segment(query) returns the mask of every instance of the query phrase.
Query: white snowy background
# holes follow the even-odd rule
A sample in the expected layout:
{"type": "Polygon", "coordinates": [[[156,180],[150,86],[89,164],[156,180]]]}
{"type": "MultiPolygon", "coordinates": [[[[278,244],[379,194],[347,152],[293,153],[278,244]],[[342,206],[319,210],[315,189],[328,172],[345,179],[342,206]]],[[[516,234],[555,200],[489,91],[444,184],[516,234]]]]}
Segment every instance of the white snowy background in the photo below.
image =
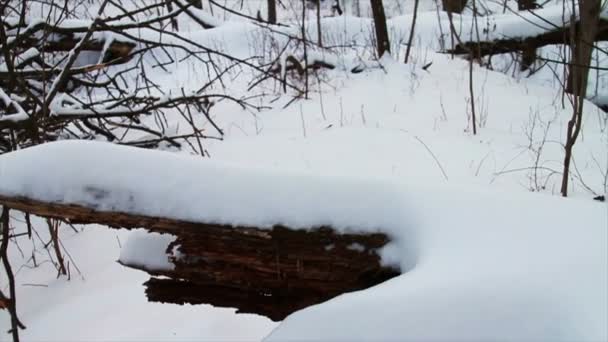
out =
{"type": "MultiPolygon", "coordinates": [[[[97,142],[59,142],[0,156],[0,193],[26,194],[41,199],[83,203],[90,201],[89,187],[105,189],[110,194],[102,203],[105,209],[120,207],[131,212],[239,224],[244,222],[266,227],[279,222],[301,227],[330,223],[337,228],[388,232],[395,241],[382,252],[384,262],[400,265],[405,274],[372,288],[344,295],[293,314],[280,324],[260,316],[234,313],[235,309],[147,302],[142,284],[149,275],[120,265],[118,259],[160,267],[172,267],[155,251],[163,250],[172,237],[138,231],[113,230],[95,225],[62,228],[61,240],[72,264],[71,279],[57,278],[49,256],[35,249],[46,235],[11,246],[11,257],[17,273],[19,317],[28,328],[22,332],[23,340],[262,340],[276,341],[297,340],[481,340],[606,341],[608,332],[608,206],[591,198],[606,194],[608,174],[608,121],[606,113],[587,101],[581,137],[575,147],[570,199],[559,198],[565,131],[572,110],[561,102],[561,91],[549,64],[528,78],[507,56],[494,57],[495,71],[474,65],[473,80],[479,126],[477,136],[471,131],[467,61],[440,52],[440,25],[448,32],[447,15],[437,12],[435,1],[421,0],[412,55],[408,64],[402,62],[411,23],[413,2],[385,1],[394,56],[375,61],[371,40],[373,29],[368,6],[359,8],[361,17],[354,17],[356,9],[345,0],[346,16],[322,19],[325,46],[346,46],[310,55],[334,62],[339,67],[311,77],[311,99],[294,101],[270,81],[254,91],[265,94],[259,101],[270,108],[256,113],[222,101],[213,110],[214,119],[225,131],[225,141],[203,140],[210,160],[184,151],[144,151],[97,142]],[[369,68],[359,74],[350,74],[351,67],[363,64],[369,68]],[[38,262],[33,268],[32,252],[38,262]]],[[[208,44],[240,58],[272,52],[270,45],[284,36],[214,9],[220,27],[201,31],[188,17],[180,17],[183,34],[200,44],[208,44]]],[[[503,3],[480,2],[492,16],[487,21],[497,34],[529,35],[539,28],[512,14],[516,9],[515,1],[503,3]]],[[[206,80],[205,69],[190,59],[148,76],[167,87],[195,90],[206,80]]],[[[608,77],[603,70],[590,76],[589,98],[608,98],[608,77]]],[[[235,74],[227,86],[233,94],[246,94],[248,74],[235,74]]],[[[542,11],[545,17],[561,20],[561,2],[551,0],[542,11]]],[[[279,20],[296,23],[297,9],[280,7],[279,20]]],[[[244,1],[244,11],[254,16],[266,1],[244,1]]],[[[467,32],[473,22],[469,10],[454,18],[467,32]]],[[[12,221],[20,232],[26,230],[22,215],[13,211],[12,221]]],[[[177,116],[169,125],[176,133],[189,128],[177,116]]],[[[0,332],[8,331],[9,321],[6,311],[0,311],[0,332]]],[[[557,54],[560,47],[548,46],[539,51],[547,57],[557,54]]],[[[597,65],[608,66],[606,55],[594,54],[597,65]]],[[[308,23],[311,40],[317,37],[314,20],[308,23]]],[[[36,217],[33,224],[45,224],[36,217]]]]}

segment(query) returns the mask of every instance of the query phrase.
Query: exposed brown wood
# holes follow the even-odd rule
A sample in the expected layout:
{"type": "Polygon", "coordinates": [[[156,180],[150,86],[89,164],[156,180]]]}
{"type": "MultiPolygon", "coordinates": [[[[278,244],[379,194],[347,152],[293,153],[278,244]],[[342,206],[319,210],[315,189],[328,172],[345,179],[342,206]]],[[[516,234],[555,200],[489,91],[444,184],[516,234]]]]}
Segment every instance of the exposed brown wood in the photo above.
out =
{"type": "Polygon", "coordinates": [[[462,13],[466,6],[468,1],[466,0],[442,0],[442,7],[445,12],[452,13],[462,13]]]}
{"type": "MultiPolygon", "coordinates": [[[[530,69],[536,60],[536,49],[533,47],[527,47],[521,51],[521,57],[520,70],[522,71],[530,69]]],[[[530,10],[538,8],[538,5],[535,0],[518,0],[518,10],[521,11],[530,10]]]]}
{"type": "Polygon", "coordinates": [[[146,228],[154,232],[169,233],[178,237],[166,251],[175,266],[173,270],[150,270],[140,265],[124,265],[145,271],[154,276],[146,285],[149,300],[182,304],[187,303],[195,304],[206,303],[218,306],[236,307],[241,312],[257,313],[278,321],[299,309],[322,302],[343,293],[367,288],[398,275],[400,270],[381,265],[378,251],[391,240],[384,233],[340,233],[329,227],[295,227],[275,226],[270,228],[248,227],[237,227],[208,223],[192,222],[118,212],[97,211],[94,207],[39,201],[26,198],[0,195],[0,204],[19,210],[44,217],[58,218],[74,223],[97,223],[113,227],[136,228],[146,228]],[[156,276],[169,277],[161,280],[156,276]]]}
{"type": "Polygon", "coordinates": [[[518,8],[518,10],[522,11],[526,10],[530,10],[538,8],[538,3],[537,5],[536,0],[517,0],[518,8]]]}
{"type": "Polygon", "coordinates": [[[535,62],[536,60],[536,49],[533,47],[526,47],[521,51],[521,55],[520,70],[522,71],[530,69],[535,62]]]}
{"type": "MultiPolygon", "coordinates": [[[[113,41],[104,51],[105,55],[103,61],[105,62],[121,58],[126,61],[132,51],[135,47],[135,43],[117,41],[113,41]]],[[[52,42],[47,42],[44,46],[44,51],[71,51],[79,41],[70,37],[66,37],[58,41],[52,42]]],[[[102,52],[104,48],[105,44],[104,40],[93,39],[83,43],[82,51],[97,51],[102,52]]]]}

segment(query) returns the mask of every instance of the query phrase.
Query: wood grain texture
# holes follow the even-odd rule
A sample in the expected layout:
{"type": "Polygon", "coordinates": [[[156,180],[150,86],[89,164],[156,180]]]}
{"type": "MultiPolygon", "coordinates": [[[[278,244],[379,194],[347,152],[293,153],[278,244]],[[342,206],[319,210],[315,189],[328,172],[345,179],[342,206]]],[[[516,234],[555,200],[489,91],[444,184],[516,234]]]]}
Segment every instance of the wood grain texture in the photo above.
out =
{"type": "Polygon", "coordinates": [[[71,223],[95,223],[117,228],[145,228],[153,232],[173,234],[178,238],[166,250],[175,266],[173,270],[157,271],[149,270],[140,265],[124,265],[148,272],[152,277],[145,285],[148,298],[152,301],[175,303],[206,304],[238,308],[239,312],[257,313],[275,320],[281,320],[291,313],[308,306],[322,302],[343,293],[367,288],[398,275],[400,270],[381,265],[378,251],[391,240],[384,233],[340,233],[331,227],[315,227],[299,229],[277,225],[271,228],[245,227],[235,227],[210,223],[190,222],[166,218],[145,216],[115,211],[101,211],[78,205],[46,202],[20,197],[0,196],[0,204],[35,215],[61,219],[71,223]]]}

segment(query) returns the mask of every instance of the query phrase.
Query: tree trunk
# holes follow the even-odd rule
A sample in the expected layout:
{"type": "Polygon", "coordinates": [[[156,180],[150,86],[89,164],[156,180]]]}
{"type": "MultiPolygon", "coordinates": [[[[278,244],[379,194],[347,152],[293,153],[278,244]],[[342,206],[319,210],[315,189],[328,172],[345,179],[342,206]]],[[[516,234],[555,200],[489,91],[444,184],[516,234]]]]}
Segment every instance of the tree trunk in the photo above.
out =
{"type": "Polygon", "coordinates": [[[462,13],[462,12],[466,6],[467,2],[467,0],[442,0],[442,6],[444,11],[450,13],[462,13]]]}
{"type": "Polygon", "coordinates": [[[386,23],[386,19],[382,0],[370,0],[372,10],[375,29],[378,58],[381,58],[385,52],[390,53],[390,45],[387,27],[386,23]]]}
{"type": "Polygon", "coordinates": [[[336,12],[340,17],[343,13],[343,11],[340,4],[340,0],[334,0],[334,4],[332,6],[332,15],[335,16],[336,12]]]}
{"type": "Polygon", "coordinates": [[[533,65],[536,60],[536,50],[533,46],[531,47],[525,47],[521,52],[520,70],[523,71],[528,69],[533,65]]]}
{"type": "Polygon", "coordinates": [[[415,0],[414,10],[411,28],[405,55],[404,63],[408,64],[409,54],[410,56],[411,46],[412,46],[415,32],[415,27],[417,18],[417,14],[419,2],[419,0],[415,0]]]}
{"type": "Polygon", "coordinates": [[[202,0],[189,0],[190,3],[195,7],[199,9],[203,9],[202,0]]]}
{"type": "Polygon", "coordinates": [[[567,86],[567,91],[574,94],[577,86],[583,86],[586,93],[586,89],[593,48],[593,44],[599,31],[600,21],[599,17],[600,9],[600,0],[580,0],[579,7],[580,18],[578,24],[574,25],[572,34],[574,38],[571,48],[572,61],[569,67],[567,86]]]}
{"type": "Polygon", "coordinates": [[[317,6],[316,10],[317,10],[316,14],[317,20],[317,33],[318,39],[317,37],[318,42],[318,46],[323,47],[322,37],[321,20],[321,1],[318,0],[317,2],[317,6]]]}
{"type": "MultiPolygon", "coordinates": [[[[536,49],[533,47],[527,47],[521,51],[521,57],[520,70],[523,71],[529,69],[533,65],[536,60],[536,49]]],[[[537,8],[536,0],[518,0],[518,11],[531,10],[537,8]]]]}
{"type": "Polygon", "coordinates": [[[276,5],[276,0],[268,0],[267,4],[268,8],[268,16],[267,21],[272,24],[276,24],[277,20],[276,5]]]}
{"type": "MultiPolygon", "coordinates": [[[[177,19],[176,17],[172,17],[170,20],[172,27],[174,31],[178,31],[179,29],[177,19]]],[[[167,10],[169,13],[173,12],[173,7],[172,0],[167,0],[165,3],[167,10]]]]}
{"type": "Polygon", "coordinates": [[[309,84],[308,63],[307,37],[306,32],[306,0],[302,0],[302,16],[301,31],[303,47],[304,71],[305,88],[304,91],[304,99],[308,99],[309,84]]]}
{"type": "Polygon", "coordinates": [[[9,312],[11,323],[11,329],[7,332],[12,333],[13,342],[20,342],[19,329],[24,329],[26,328],[20,321],[18,317],[16,295],[16,283],[14,274],[8,256],[8,248],[10,237],[10,209],[6,206],[2,206],[0,218],[0,226],[2,239],[0,243],[0,258],[6,273],[5,274],[8,282],[9,298],[5,295],[2,289],[0,289],[0,301],[2,306],[6,306],[9,312]]]}
{"type": "Polygon", "coordinates": [[[598,33],[600,20],[600,0],[580,0],[578,4],[580,16],[579,25],[571,25],[571,45],[572,56],[569,68],[568,82],[566,90],[572,94],[573,100],[573,113],[567,127],[567,133],[565,147],[564,167],[562,176],[561,193],[565,198],[568,194],[569,174],[573,148],[581,129],[583,117],[584,101],[586,94],[590,67],[594,42],[598,33]]]}
{"type": "Polygon", "coordinates": [[[538,7],[535,0],[517,0],[518,5],[518,9],[519,11],[535,9],[538,7]]]}

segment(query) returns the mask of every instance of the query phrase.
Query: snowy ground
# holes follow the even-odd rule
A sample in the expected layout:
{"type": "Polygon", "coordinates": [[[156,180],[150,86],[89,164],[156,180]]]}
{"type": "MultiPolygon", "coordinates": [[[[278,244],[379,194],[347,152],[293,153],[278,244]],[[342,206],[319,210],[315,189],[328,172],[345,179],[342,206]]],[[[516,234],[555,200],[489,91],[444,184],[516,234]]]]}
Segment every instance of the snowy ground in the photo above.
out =
{"type": "MultiPolygon", "coordinates": [[[[128,233],[89,225],[77,233],[65,226],[62,241],[82,275],[72,268],[72,280],[57,279],[54,267],[48,262],[30,270],[31,242],[21,242],[23,253],[12,247],[14,264],[21,267],[17,275],[20,317],[29,328],[22,333],[25,340],[259,340],[270,334],[269,341],[378,339],[387,340],[457,339],[462,340],[608,340],[608,205],[590,199],[606,193],[608,174],[608,131],[606,115],[588,102],[582,136],[575,149],[571,199],[558,198],[566,123],[571,113],[567,103],[562,107],[560,91],[546,68],[531,78],[474,67],[474,87],[480,128],[477,136],[471,133],[467,62],[437,52],[437,15],[431,1],[423,1],[411,64],[402,65],[404,47],[395,42],[406,41],[411,19],[408,8],[393,12],[389,25],[396,51],[394,59],[382,59],[380,66],[369,59],[374,49],[365,46],[371,37],[370,20],[350,17],[328,18],[323,22],[327,44],[350,43],[333,58],[345,67],[313,76],[310,99],[290,103],[292,97],[280,94],[279,86],[267,81],[262,91],[271,95],[259,100],[273,108],[253,113],[222,102],[212,112],[226,134],[225,141],[203,141],[214,165],[228,165],[246,174],[269,174],[275,177],[252,177],[257,183],[239,187],[220,176],[210,179],[185,177],[194,170],[207,169],[209,161],[199,157],[173,156],[168,159],[193,159],[182,172],[169,162],[159,191],[174,186],[178,213],[200,205],[195,190],[232,184],[229,194],[243,196],[241,206],[223,208],[234,216],[256,213],[257,204],[246,197],[267,188],[295,201],[267,204],[263,219],[277,222],[277,208],[286,208],[283,219],[299,219],[297,212],[309,212],[308,220],[328,220],[337,207],[355,210],[352,204],[369,203],[355,214],[341,218],[365,221],[361,226],[379,224],[399,241],[385,255],[385,261],[401,264],[409,272],[375,288],[343,296],[291,315],[280,326],[258,315],[235,315],[232,309],[147,303],[142,284],[148,277],[144,273],[122,267],[115,262],[128,246],[128,236],[141,237],[141,232],[128,233]],[[371,67],[361,74],[350,74],[347,67],[363,61],[371,67]],[[375,183],[388,184],[388,189],[370,189],[375,183]],[[433,61],[428,71],[421,67],[433,61]]],[[[187,33],[196,41],[217,46],[244,58],[256,53],[271,40],[249,24],[229,22],[214,30],[187,33]]],[[[200,65],[184,63],[152,76],[168,86],[198,88],[200,65]]],[[[34,164],[22,173],[1,162],[17,157],[0,156],[0,190],[18,186],[2,178],[10,171],[24,177],[40,175],[35,168],[50,169],[59,150],[46,155],[47,164],[34,164]]],[[[147,167],[136,160],[117,164],[114,176],[104,169],[83,175],[101,181],[127,174],[129,167],[147,167]]],[[[599,73],[594,79],[599,95],[608,95],[608,78],[599,73]]],[[[76,166],[71,166],[70,177],[46,172],[58,182],[80,179],[76,166]]],[[[245,88],[243,72],[229,86],[236,93],[245,88]]],[[[7,314],[0,311],[0,330],[7,330],[7,314]]],[[[94,167],[94,155],[70,156],[91,160],[87,165],[94,167]]],[[[46,183],[47,190],[61,191],[57,183],[46,183]]],[[[37,251],[40,263],[50,257],[37,251]]],[[[177,130],[183,127],[177,119],[172,123],[177,130]]],[[[556,53],[550,46],[543,53],[556,53]]]]}

